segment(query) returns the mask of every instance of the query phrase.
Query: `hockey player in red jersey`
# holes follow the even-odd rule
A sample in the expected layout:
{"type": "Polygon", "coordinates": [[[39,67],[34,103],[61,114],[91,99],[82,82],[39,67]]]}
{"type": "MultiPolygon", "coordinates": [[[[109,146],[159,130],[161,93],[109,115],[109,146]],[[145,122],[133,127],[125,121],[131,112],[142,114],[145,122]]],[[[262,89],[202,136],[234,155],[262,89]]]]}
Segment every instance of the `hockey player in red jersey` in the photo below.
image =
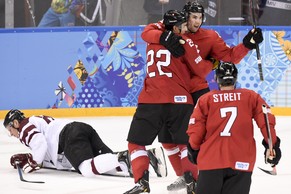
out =
{"type": "MultiPolygon", "coordinates": [[[[37,116],[25,117],[23,112],[16,109],[12,109],[7,114],[4,120],[4,125],[11,135],[19,139],[21,143],[30,148],[31,153],[16,154],[11,157],[10,162],[15,169],[17,165],[26,173],[31,173],[43,167],[65,170],[63,169],[70,170],[74,169],[85,177],[90,177],[101,174],[110,174],[114,175],[119,172],[124,175],[132,175],[130,163],[128,155],[128,151],[116,152],[114,153],[102,140],[94,129],[89,125],[85,123],[68,120],[59,119],[55,119],[49,116],[37,116]]],[[[151,164],[155,164],[155,155],[150,149],[151,164]]],[[[153,166],[155,171],[160,170],[156,168],[158,166],[153,166]]]]}
{"type": "MultiPolygon", "coordinates": [[[[225,61],[229,61],[235,64],[239,63],[241,59],[245,57],[251,49],[255,49],[257,47],[254,45],[261,43],[263,40],[261,29],[257,28],[252,30],[244,37],[243,42],[234,47],[230,48],[215,30],[201,28],[203,21],[205,17],[204,13],[204,9],[202,5],[196,2],[188,2],[183,9],[187,14],[188,19],[187,24],[189,33],[185,35],[190,38],[199,51],[199,53],[203,59],[215,59],[225,61]]],[[[161,44],[165,46],[173,55],[178,57],[184,54],[185,52],[181,50],[182,45],[178,44],[178,40],[175,36],[165,39],[170,32],[166,30],[162,22],[158,22],[147,25],[141,35],[143,40],[148,43],[152,43],[161,44]]],[[[199,96],[199,93],[205,93],[209,91],[208,85],[206,79],[200,79],[198,82],[196,78],[191,83],[191,91],[195,104],[199,96]]]]}
{"type": "Polygon", "coordinates": [[[200,97],[191,116],[187,133],[189,135],[188,156],[191,161],[198,165],[199,173],[196,194],[227,194],[231,193],[242,194],[248,194],[250,189],[252,173],[256,158],[256,145],[254,137],[254,133],[253,118],[260,130],[263,136],[263,144],[265,148],[265,158],[267,162],[273,165],[277,165],[281,157],[280,140],[276,135],[275,126],[275,118],[273,114],[267,113],[273,145],[273,158],[269,158],[268,138],[267,126],[262,109],[262,105],[268,106],[261,96],[253,91],[248,89],[236,89],[235,85],[237,77],[237,70],[234,64],[227,62],[222,62],[216,70],[216,80],[221,90],[213,90],[200,97]]]}
{"type": "Polygon", "coordinates": [[[184,56],[176,58],[163,46],[159,44],[149,44],[147,47],[147,74],[144,81],[144,86],[139,96],[137,109],[134,115],[127,138],[129,151],[131,156],[132,168],[136,186],[124,194],[150,193],[148,174],[149,160],[144,147],[151,144],[158,135],[159,142],[174,145],[180,149],[181,159],[181,171],[188,183],[188,194],[192,194],[194,189],[195,182],[193,176],[197,177],[197,173],[196,165],[191,164],[187,157],[187,146],[188,138],[186,131],[188,124],[189,118],[193,109],[193,102],[189,90],[190,72],[198,77],[201,77],[205,79],[208,69],[212,69],[213,63],[202,59],[192,41],[188,38],[183,36],[183,31],[187,30],[186,23],[186,17],[183,12],[175,10],[170,10],[165,13],[163,22],[166,27],[171,33],[168,34],[169,37],[174,35],[174,33],[179,33],[178,39],[183,42],[183,48],[187,51],[184,56]],[[167,126],[164,131],[160,129],[163,125],[167,126]],[[203,65],[206,68],[196,68],[203,65]]]}
{"type": "MultiPolygon", "coordinates": [[[[202,58],[207,60],[216,61],[215,59],[232,62],[236,64],[240,62],[242,58],[246,56],[251,49],[255,49],[255,45],[261,43],[263,40],[261,29],[257,28],[252,30],[244,37],[243,42],[234,47],[230,48],[215,30],[207,29],[201,28],[201,27],[205,18],[203,6],[196,2],[188,2],[183,9],[187,14],[188,19],[187,23],[189,33],[185,34],[185,35],[192,40],[202,58]]],[[[183,49],[183,45],[179,44],[177,35],[166,38],[170,31],[166,30],[162,22],[159,22],[147,25],[141,35],[143,40],[148,43],[154,43],[164,45],[174,56],[178,57],[188,53],[183,49]]],[[[179,148],[174,147],[170,144],[163,144],[170,161],[178,177],[176,181],[168,186],[168,191],[178,190],[185,187],[185,182],[184,182],[181,170],[181,165],[179,162],[180,155],[179,148]]],[[[210,91],[206,78],[191,76],[190,87],[190,92],[195,106],[195,104],[200,96],[210,91]]],[[[206,69],[208,74],[210,73],[212,69],[206,69]]],[[[203,66],[198,68],[204,68],[203,66]]]]}

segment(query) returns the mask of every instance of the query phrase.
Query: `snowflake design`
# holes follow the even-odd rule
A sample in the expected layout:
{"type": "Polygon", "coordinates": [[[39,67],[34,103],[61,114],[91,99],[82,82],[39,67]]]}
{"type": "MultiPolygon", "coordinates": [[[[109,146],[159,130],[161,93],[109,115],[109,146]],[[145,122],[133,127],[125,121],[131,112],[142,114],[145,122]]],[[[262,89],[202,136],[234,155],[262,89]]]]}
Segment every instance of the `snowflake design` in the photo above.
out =
{"type": "Polygon", "coordinates": [[[270,66],[274,67],[277,63],[277,60],[273,53],[270,53],[266,55],[265,58],[265,64],[266,66],[270,66]]]}

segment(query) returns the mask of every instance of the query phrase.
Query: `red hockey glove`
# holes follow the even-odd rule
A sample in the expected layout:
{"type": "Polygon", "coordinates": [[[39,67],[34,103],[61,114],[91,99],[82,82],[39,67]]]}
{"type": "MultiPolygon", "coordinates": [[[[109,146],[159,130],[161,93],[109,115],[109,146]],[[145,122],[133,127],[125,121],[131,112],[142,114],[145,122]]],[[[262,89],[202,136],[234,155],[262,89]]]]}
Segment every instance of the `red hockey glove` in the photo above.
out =
{"type": "Polygon", "coordinates": [[[11,165],[16,169],[17,168],[17,164],[22,169],[24,173],[29,173],[40,169],[40,168],[37,163],[33,160],[32,155],[29,153],[25,153],[27,154],[16,154],[11,157],[10,160],[11,165]]]}
{"type": "Polygon", "coordinates": [[[280,138],[278,137],[277,136],[277,140],[273,148],[273,155],[270,154],[270,150],[268,144],[263,139],[262,143],[265,148],[264,155],[265,163],[268,163],[272,165],[273,166],[277,165],[279,162],[281,158],[280,142],[280,138]]]}
{"type": "Polygon", "coordinates": [[[188,143],[187,147],[188,153],[188,158],[191,163],[196,164],[197,164],[197,159],[199,151],[200,150],[196,150],[192,149],[191,145],[188,143]]]}
{"type": "Polygon", "coordinates": [[[183,46],[184,43],[185,45],[185,40],[182,39],[182,37],[177,35],[171,31],[164,31],[160,37],[160,44],[164,46],[165,48],[169,50],[171,54],[175,57],[179,57],[185,54],[185,50],[183,46]]]}
{"type": "Polygon", "coordinates": [[[10,164],[16,169],[17,168],[16,164],[18,164],[21,169],[27,162],[28,160],[28,155],[31,155],[27,153],[28,154],[16,154],[12,156],[11,156],[10,160],[10,164]]]}

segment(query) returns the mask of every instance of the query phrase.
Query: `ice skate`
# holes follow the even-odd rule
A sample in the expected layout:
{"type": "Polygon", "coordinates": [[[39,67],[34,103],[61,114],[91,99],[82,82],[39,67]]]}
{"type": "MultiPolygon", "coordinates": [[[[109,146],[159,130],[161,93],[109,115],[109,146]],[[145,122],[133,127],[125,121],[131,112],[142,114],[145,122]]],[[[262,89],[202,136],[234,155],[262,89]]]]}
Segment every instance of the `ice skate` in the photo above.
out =
{"type": "Polygon", "coordinates": [[[146,193],[150,193],[149,180],[149,172],[146,170],[144,173],[143,177],[140,179],[139,180],[134,187],[130,190],[124,193],[125,194],[137,194],[146,193]]]}
{"type": "Polygon", "coordinates": [[[128,169],[129,176],[132,177],[133,177],[132,168],[131,166],[130,155],[129,156],[127,149],[126,151],[118,152],[118,161],[121,162],[125,163],[128,169]]]}
{"type": "Polygon", "coordinates": [[[165,159],[164,152],[162,147],[158,147],[160,148],[154,148],[150,149],[147,151],[149,159],[150,159],[150,163],[158,177],[166,177],[167,175],[167,168],[165,159]]]}
{"type": "Polygon", "coordinates": [[[184,173],[184,177],[186,184],[187,194],[195,194],[196,186],[196,182],[193,177],[191,172],[189,171],[188,171],[184,173]]]}
{"type": "Polygon", "coordinates": [[[183,189],[184,189],[186,188],[186,184],[184,176],[181,176],[179,177],[171,184],[167,186],[167,190],[170,191],[177,191],[183,189]]]}

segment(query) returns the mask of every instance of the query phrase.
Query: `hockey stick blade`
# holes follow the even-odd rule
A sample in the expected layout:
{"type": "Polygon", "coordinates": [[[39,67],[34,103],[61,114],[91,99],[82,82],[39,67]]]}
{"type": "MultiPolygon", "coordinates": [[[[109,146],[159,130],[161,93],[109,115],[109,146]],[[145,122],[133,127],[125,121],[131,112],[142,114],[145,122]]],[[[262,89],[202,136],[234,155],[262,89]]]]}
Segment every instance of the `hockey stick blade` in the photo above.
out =
{"type": "Polygon", "coordinates": [[[273,170],[266,170],[259,167],[258,166],[259,169],[266,173],[270,175],[277,175],[277,173],[275,168],[274,166],[273,170]]]}
{"type": "MultiPolygon", "coordinates": [[[[74,169],[58,169],[50,167],[41,167],[44,169],[59,171],[68,172],[73,172],[77,173],[76,172],[78,173],[78,171],[74,169]]],[[[105,176],[118,177],[130,177],[129,175],[117,174],[111,174],[103,173],[99,175],[101,176],[105,176]]]]}
{"type": "Polygon", "coordinates": [[[21,181],[29,183],[46,183],[42,181],[33,181],[25,180],[23,177],[22,171],[20,167],[19,168],[19,164],[16,164],[19,176],[21,181]]]}

